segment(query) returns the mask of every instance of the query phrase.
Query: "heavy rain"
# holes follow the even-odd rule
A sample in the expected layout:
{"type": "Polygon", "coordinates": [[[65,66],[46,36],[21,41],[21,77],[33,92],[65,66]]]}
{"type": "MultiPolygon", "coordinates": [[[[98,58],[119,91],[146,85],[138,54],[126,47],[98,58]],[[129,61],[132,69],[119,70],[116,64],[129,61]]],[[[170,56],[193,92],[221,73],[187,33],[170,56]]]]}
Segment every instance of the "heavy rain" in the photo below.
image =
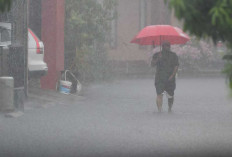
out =
{"type": "Polygon", "coordinates": [[[231,35],[232,27],[231,13],[232,9],[232,2],[228,0],[85,0],[0,0],[0,137],[0,157],[127,157],[185,157],[198,156],[223,157],[232,156],[232,75],[231,55],[232,41],[231,35]]]}

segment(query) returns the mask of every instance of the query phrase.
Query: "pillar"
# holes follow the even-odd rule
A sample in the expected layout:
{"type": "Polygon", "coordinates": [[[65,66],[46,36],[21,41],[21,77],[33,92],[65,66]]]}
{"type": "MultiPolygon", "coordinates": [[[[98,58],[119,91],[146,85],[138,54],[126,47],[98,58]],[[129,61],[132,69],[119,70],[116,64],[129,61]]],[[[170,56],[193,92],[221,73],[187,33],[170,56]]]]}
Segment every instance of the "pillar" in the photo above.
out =
{"type": "Polygon", "coordinates": [[[60,71],[64,70],[64,26],[65,10],[64,1],[66,0],[42,0],[42,7],[41,12],[42,16],[41,21],[41,37],[45,47],[45,61],[48,65],[48,74],[45,76],[41,78],[41,87],[44,89],[55,89],[60,73],[60,71]]]}

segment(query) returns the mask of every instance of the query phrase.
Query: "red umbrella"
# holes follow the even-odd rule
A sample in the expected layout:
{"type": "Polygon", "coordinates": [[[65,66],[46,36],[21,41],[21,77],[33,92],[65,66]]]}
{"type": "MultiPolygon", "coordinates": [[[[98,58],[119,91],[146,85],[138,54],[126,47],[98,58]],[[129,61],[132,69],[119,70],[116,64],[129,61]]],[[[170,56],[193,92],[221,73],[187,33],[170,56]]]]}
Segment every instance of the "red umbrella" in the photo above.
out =
{"type": "Polygon", "coordinates": [[[171,45],[176,44],[184,44],[188,41],[190,40],[189,36],[180,29],[181,28],[171,26],[169,25],[150,25],[152,26],[148,26],[141,30],[131,42],[131,43],[135,43],[141,45],[161,45],[159,44],[163,42],[161,41],[169,41],[171,45]]]}

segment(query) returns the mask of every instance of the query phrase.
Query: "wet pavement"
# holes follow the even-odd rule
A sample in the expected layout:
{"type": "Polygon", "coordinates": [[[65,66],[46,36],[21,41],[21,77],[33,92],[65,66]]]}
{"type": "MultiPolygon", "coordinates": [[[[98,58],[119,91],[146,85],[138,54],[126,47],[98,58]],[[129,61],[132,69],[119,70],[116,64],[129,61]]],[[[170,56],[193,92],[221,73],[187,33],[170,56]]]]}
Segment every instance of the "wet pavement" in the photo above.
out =
{"type": "Polygon", "coordinates": [[[226,86],[224,78],[202,78],[188,79],[178,78],[177,83],[173,113],[169,114],[168,109],[167,100],[164,96],[163,112],[158,114],[155,102],[155,94],[154,81],[151,79],[142,79],[120,80],[109,83],[103,83],[90,86],[84,90],[82,100],[75,96],[68,96],[61,94],[49,95],[45,93],[46,101],[38,101],[38,96],[33,95],[37,102],[36,106],[32,101],[25,106],[25,112],[23,116],[16,118],[6,118],[0,115],[0,156],[36,156],[40,157],[89,156],[159,156],[232,156],[232,99],[228,97],[229,92],[226,86]]]}

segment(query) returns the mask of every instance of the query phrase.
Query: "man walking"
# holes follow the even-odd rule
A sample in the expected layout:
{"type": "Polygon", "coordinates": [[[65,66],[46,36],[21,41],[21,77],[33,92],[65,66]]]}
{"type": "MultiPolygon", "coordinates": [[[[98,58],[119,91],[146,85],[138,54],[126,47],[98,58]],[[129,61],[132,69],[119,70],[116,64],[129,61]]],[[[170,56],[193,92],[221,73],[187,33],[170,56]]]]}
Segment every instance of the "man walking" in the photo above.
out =
{"type": "Polygon", "coordinates": [[[163,95],[164,91],[166,91],[168,98],[168,105],[169,107],[168,112],[171,112],[174,100],[174,91],[176,87],[175,78],[175,76],[177,72],[179,64],[177,55],[173,52],[170,51],[170,44],[168,41],[164,41],[162,44],[162,51],[158,53],[154,54],[152,59],[151,64],[152,67],[156,67],[155,81],[155,85],[157,96],[156,101],[159,113],[160,112],[162,111],[163,95]]]}

